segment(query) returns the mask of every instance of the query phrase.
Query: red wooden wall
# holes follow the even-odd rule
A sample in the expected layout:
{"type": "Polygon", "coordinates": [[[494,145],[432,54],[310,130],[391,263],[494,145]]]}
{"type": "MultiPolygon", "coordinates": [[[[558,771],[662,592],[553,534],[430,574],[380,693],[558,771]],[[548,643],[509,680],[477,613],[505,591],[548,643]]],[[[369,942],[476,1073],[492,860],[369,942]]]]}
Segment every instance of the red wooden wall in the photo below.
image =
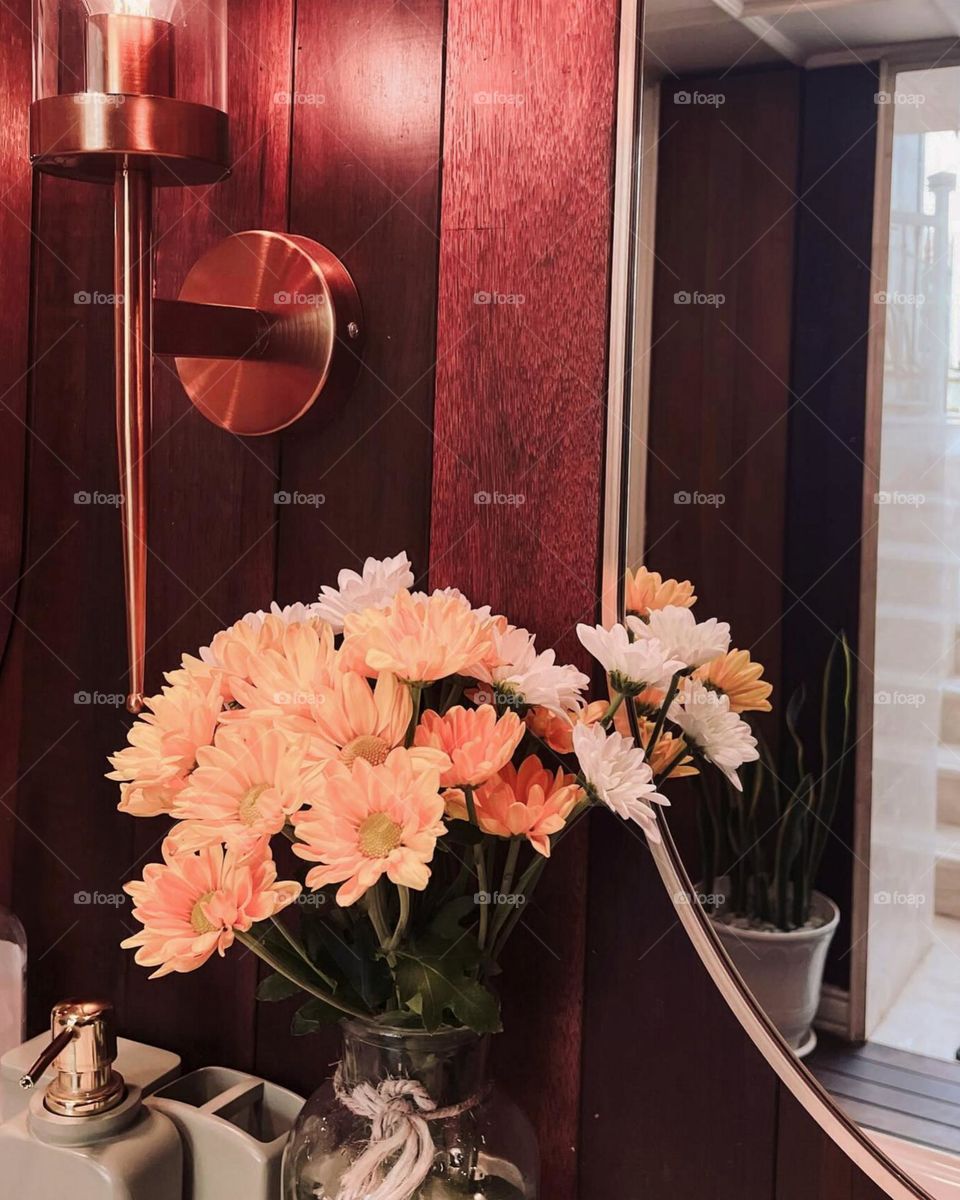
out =
{"type": "MultiPolygon", "coordinates": [[[[431,572],[434,585],[458,584],[471,597],[538,633],[541,646],[556,645],[561,661],[583,661],[574,626],[593,619],[599,604],[598,578],[611,209],[612,145],[617,39],[617,0],[505,0],[500,5],[450,0],[448,26],[431,572]]],[[[575,834],[564,847],[514,944],[499,1070],[540,1128],[546,1198],[568,1200],[575,1196],[585,935],[586,841],[575,834]]]]}

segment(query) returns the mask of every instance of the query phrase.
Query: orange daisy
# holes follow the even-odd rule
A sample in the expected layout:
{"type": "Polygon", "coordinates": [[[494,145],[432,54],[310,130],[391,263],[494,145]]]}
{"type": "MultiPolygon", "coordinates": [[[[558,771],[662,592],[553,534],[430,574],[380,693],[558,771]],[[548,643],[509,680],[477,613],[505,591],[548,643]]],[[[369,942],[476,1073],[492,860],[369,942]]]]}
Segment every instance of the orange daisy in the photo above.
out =
{"type": "Polygon", "coordinates": [[[605,714],[609,706],[606,701],[599,700],[589,703],[583,709],[566,711],[563,716],[541,706],[534,707],[527,712],[525,718],[526,725],[530,732],[544,742],[558,754],[570,754],[574,751],[572,739],[574,724],[593,725],[605,714]]]}
{"type": "Polygon", "coordinates": [[[430,876],[429,864],[434,854],[437,838],[447,832],[443,823],[444,801],[439,792],[440,771],[424,764],[404,749],[395,749],[380,766],[358,757],[351,768],[338,761],[316,775],[316,787],[306,807],[291,818],[300,841],[293,845],[293,852],[303,859],[321,864],[308,870],[305,883],[313,889],[340,882],[336,901],[344,907],[354,903],[385,874],[393,883],[416,890],[425,890],[430,876]]]}
{"type": "Polygon", "coordinates": [[[507,764],[524,735],[524,725],[516,713],[507,712],[498,720],[494,706],[485,704],[475,709],[453,706],[442,716],[431,709],[424,713],[414,735],[414,745],[418,747],[432,747],[448,755],[452,765],[440,776],[441,786],[476,786],[484,782],[507,764]]]}
{"type": "Polygon", "coordinates": [[[664,608],[668,606],[685,607],[692,607],[697,598],[689,581],[680,582],[673,579],[663,580],[660,574],[641,566],[634,573],[627,569],[625,577],[625,600],[627,613],[645,616],[651,611],[664,608]]]}
{"type": "MultiPolygon", "coordinates": [[[[570,814],[584,795],[573,776],[559,769],[553,775],[534,754],[524,759],[519,770],[510,763],[476,790],[474,801],[478,824],[484,832],[503,837],[525,836],[536,851],[545,857],[550,857],[550,836],[563,828],[570,814]]],[[[448,815],[455,819],[468,820],[466,797],[461,789],[450,789],[445,794],[448,815]]]]}
{"type": "Polygon", "coordinates": [[[770,712],[772,708],[769,698],[773,689],[771,684],[762,679],[763,664],[752,662],[749,651],[733,649],[725,654],[703,665],[694,672],[693,678],[700,681],[709,689],[728,696],[730,704],[730,711],[738,713],[748,711],[770,712]]]}
{"type": "Polygon", "coordinates": [[[136,948],[135,960],[142,966],[156,967],[150,978],[174,972],[189,972],[199,967],[216,952],[222,956],[233,943],[236,931],[247,932],[254,923],[268,919],[297,898],[301,889],[297,882],[277,882],[276,869],[265,838],[243,854],[218,845],[208,847],[196,853],[179,853],[167,838],[162,847],[163,862],[146,865],[142,881],[129,882],[123,888],[134,900],[132,914],[145,928],[122,942],[122,948],[136,948]]]}
{"type": "Polygon", "coordinates": [[[371,609],[345,616],[342,653],[349,668],[370,676],[389,670],[408,683],[422,684],[462,672],[472,664],[484,660],[490,653],[491,636],[487,622],[465,605],[460,597],[437,592],[429,596],[414,596],[405,590],[398,592],[392,604],[386,609],[371,609]]]}
{"type": "Polygon", "coordinates": [[[108,758],[114,769],[106,777],[121,783],[120,810],[136,816],[153,816],[169,812],[176,797],[186,784],[187,775],[196,767],[198,750],[212,742],[222,707],[221,693],[217,681],[209,681],[204,685],[194,679],[163,687],[161,694],[145,699],[146,710],[132,725],[127,736],[129,745],[108,758]]]}

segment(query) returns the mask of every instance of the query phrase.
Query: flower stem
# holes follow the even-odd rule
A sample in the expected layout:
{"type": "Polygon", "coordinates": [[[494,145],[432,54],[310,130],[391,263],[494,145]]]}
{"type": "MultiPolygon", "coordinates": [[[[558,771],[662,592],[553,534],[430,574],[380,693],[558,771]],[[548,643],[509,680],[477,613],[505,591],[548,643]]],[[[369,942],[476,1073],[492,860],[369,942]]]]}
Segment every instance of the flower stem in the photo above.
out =
{"type": "Polygon", "coordinates": [[[311,971],[324,981],[329,986],[335,986],[334,980],[322,972],[310,959],[304,947],[300,942],[283,924],[276,916],[271,916],[270,921],[298,957],[309,967],[311,971]]]}
{"type": "MultiPolygon", "coordinates": [[[[485,949],[489,920],[489,909],[492,899],[488,893],[488,884],[486,866],[482,845],[478,843],[473,846],[473,854],[479,892],[486,897],[486,902],[480,905],[478,936],[478,943],[481,950],[485,949]]],[[[472,786],[466,786],[464,790],[465,800],[470,822],[474,826],[479,829],[479,824],[472,786]]]]}
{"type": "Polygon", "coordinates": [[[408,926],[411,908],[410,901],[410,892],[408,888],[402,885],[398,885],[400,910],[396,927],[385,948],[388,954],[392,954],[397,948],[408,926]]]}
{"type": "Polygon", "coordinates": [[[319,988],[281,962],[255,937],[248,933],[237,931],[235,936],[239,942],[278,972],[304,991],[334,1008],[348,1015],[356,1017],[364,1017],[368,1014],[336,998],[331,994],[319,988]]]}
{"type": "Polygon", "coordinates": [[[495,944],[498,935],[510,914],[509,909],[509,902],[505,899],[512,895],[512,890],[514,883],[519,855],[523,839],[519,837],[512,837],[508,850],[500,889],[501,905],[495,916],[490,933],[491,947],[495,944]]]}
{"type": "Polygon", "coordinates": [[[681,742],[680,748],[676,755],[669,761],[665,769],[654,778],[655,785],[658,786],[669,778],[675,768],[679,765],[681,761],[688,753],[688,748],[685,743],[681,742]]]}
{"type": "Polygon", "coordinates": [[[615,715],[626,697],[625,693],[619,691],[614,700],[610,702],[609,706],[600,719],[599,724],[605,729],[609,729],[615,715]]]}
{"type": "Polygon", "coordinates": [[[678,692],[682,672],[677,672],[672,678],[657,718],[655,726],[645,749],[645,756],[647,763],[651,761],[653,753],[665,722],[668,710],[678,692]]]}
{"type": "Polygon", "coordinates": [[[412,710],[403,745],[408,748],[412,745],[415,732],[419,719],[421,702],[424,684],[410,681],[409,685],[412,701],[412,710]]]}
{"type": "Polygon", "coordinates": [[[381,949],[385,951],[389,938],[389,934],[383,913],[378,880],[366,893],[367,903],[367,912],[379,942],[381,949]]]}

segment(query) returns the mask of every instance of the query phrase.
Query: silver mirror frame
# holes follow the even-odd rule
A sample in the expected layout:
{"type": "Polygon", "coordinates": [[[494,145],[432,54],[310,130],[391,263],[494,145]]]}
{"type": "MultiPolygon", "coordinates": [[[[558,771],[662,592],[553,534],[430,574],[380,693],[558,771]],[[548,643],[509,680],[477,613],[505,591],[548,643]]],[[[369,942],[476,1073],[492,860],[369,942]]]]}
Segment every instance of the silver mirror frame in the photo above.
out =
{"type": "MultiPolygon", "coordinates": [[[[646,354],[647,294],[645,272],[650,269],[636,249],[643,236],[641,194],[643,157],[655,143],[656,133],[642,79],[642,0],[621,0],[611,285],[602,579],[602,619],[606,625],[624,619],[623,577],[629,562],[628,515],[644,503],[647,399],[645,384],[633,370],[646,354]]],[[[680,921],[709,976],[745,1032],[790,1093],[838,1148],[884,1193],[895,1200],[932,1198],[871,1141],[870,1137],[845,1114],[790,1049],[737,973],[700,905],[681,901],[695,892],[666,822],[661,819],[662,845],[651,847],[653,859],[680,921]]]]}

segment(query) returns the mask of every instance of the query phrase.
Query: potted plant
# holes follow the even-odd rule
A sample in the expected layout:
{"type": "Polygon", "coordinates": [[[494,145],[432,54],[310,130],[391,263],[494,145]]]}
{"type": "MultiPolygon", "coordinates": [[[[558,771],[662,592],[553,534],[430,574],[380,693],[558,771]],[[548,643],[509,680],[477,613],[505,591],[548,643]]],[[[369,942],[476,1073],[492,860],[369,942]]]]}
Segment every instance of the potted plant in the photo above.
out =
{"type": "Polygon", "coordinates": [[[191,971],[239,943],[269,967],[258,994],[269,1002],[299,997],[291,1032],[298,1036],[339,1020],[344,1034],[341,1062],[300,1114],[284,1157],[284,1196],[376,1200],[483,1194],[503,1200],[536,1200],[537,1148],[528,1123],[488,1078],[487,1047],[501,1022],[495,985],[503,948],[515,933],[550,857],[575,824],[593,810],[605,810],[659,841],[656,812],[668,779],[707,766],[734,780],[740,764],[757,757],[756,742],[727,695],[730,627],[692,616],[692,588],[640,571],[630,585],[651,598],[623,624],[578,627],[579,639],[609,674],[611,698],[586,703],[587,675],[535,646],[534,636],[452,590],[417,593],[405,554],[342,573],[314,602],[250,613],[173,671],[128,732],[128,745],[111,758],[122,811],[136,817],[172,819],[158,861],[127,886],[141,930],[124,942],[156,976],[191,971]],[[640,745],[611,727],[625,702],[643,697],[648,715],[640,745]],[[716,677],[709,687],[695,675],[716,661],[716,677]]]}
{"type": "Polygon", "coordinates": [[[851,654],[843,633],[832,641],[821,683],[818,744],[812,755],[805,746],[799,725],[805,698],[805,688],[798,688],[787,707],[780,753],[775,756],[762,744],[760,758],[744,770],[742,791],[702,777],[699,819],[703,849],[703,898],[721,942],[762,1007],[798,1055],[808,1055],[817,1043],[812,1024],[819,1005],[826,956],[840,918],[837,904],[815,887],[839,799],[850,740],[851,654]]]}

